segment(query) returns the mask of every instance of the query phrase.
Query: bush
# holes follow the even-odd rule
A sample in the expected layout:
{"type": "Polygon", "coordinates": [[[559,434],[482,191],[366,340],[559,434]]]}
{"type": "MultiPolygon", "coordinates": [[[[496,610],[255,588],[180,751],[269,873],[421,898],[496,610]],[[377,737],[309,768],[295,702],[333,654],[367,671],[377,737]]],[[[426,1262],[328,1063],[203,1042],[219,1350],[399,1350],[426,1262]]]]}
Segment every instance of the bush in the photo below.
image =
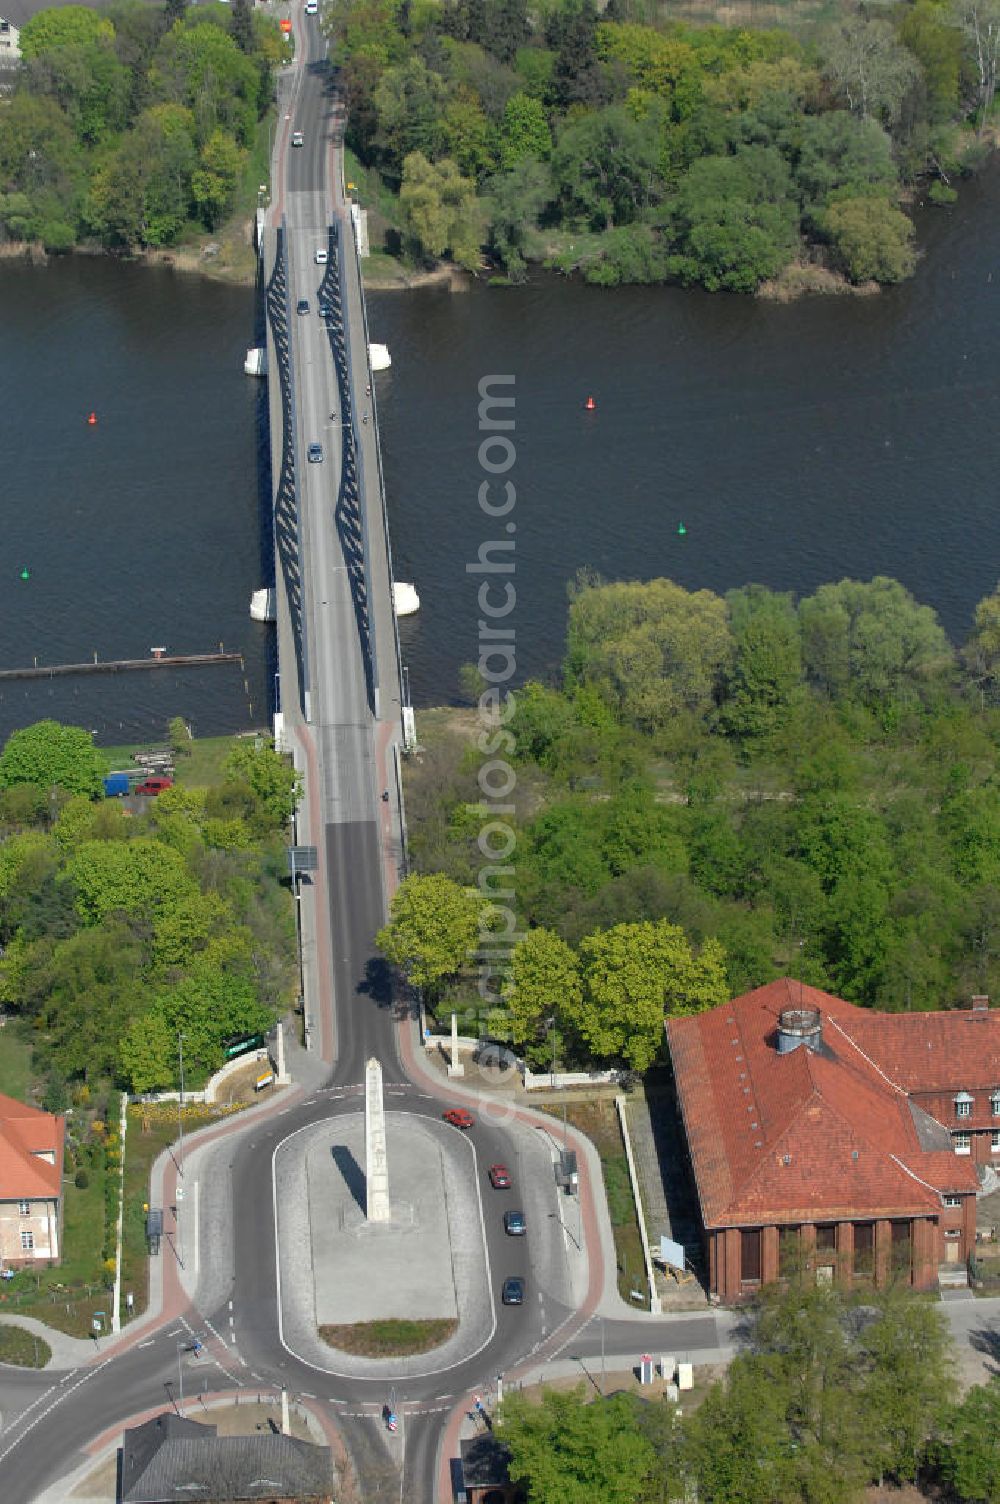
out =
{"type": "Polygon", "coordinates": [[[932,183],[927,195],[930,203],[939,206],[948,206],[958,201],[958,192],[939,178],[932,183]]]}
{"type": "Polygon", "coordinates": [[[88,1188],[90,1181],[88,1172],[85,1168],[81,1167],[76,1172],[74,1178],[74,1183],[77,1189],[83,1190],[88,1188]]]}

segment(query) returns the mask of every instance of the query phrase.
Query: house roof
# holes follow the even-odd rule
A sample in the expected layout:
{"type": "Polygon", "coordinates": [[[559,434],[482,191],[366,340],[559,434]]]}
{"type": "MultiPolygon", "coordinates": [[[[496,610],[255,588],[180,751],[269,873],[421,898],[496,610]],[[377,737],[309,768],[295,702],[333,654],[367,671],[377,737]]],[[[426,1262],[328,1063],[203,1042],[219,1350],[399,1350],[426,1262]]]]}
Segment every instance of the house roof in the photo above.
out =
{"type": "Polygon", "coordinates": [[[61,1192],[65,1119],[19,1102],[0,1093],[0,1200],[43,1199],[58,1198],[61,1192]],[[52,1155],[55,1163],[50,1163],[41,1155],[52,1155]]]}
{"type": "Polygon", "coordinates": [[[972,1161],[954,1154],[946,1129],[932,1116],[926,1099],[910,1100],[925,1082],[948,1091],[971,1085],[965,1074],[970,1058],[977,1057],[977,1080],[992,1072],[1000,1081],[1000,1012],[887,1015],[864,1010],[814,988],[784,978],[695,1017],[667,1019],[667,1034],[704,1221],[707,1227],[934,1214],[941,1207],[941,1194],[974,1192],[978,1183],[972,1161]],[[822,1040],[815,1050],[803,1044],[783,1055],[776,1049],[779,1017],[785,1009],[817,1009],[822,1040]],[[920,1073],[926,1057],[930,1062],[927,1078],[920,1073]]]}
{"type": "Polygon", "coordinates": [[[270,1433],[218,1437],[216,1428],[166,1412],[124,1432],[122,1449],[121,1504],[173,1504],[177,1501],[331,1500],[333,1490],[333,1473],[330,1449],[283,1435],[270,1433]]]}
{"type": "MultiPolygon", "coordinates": [[[[61,8],[66,5],[83,3],[83,0],[0,0],[0,18],[5,19],[20,30],[32,18],[41,11],[56,8],[61,8]]],[[[162,0],[151,0],[151,3],[162,3],[162,0]]]]}

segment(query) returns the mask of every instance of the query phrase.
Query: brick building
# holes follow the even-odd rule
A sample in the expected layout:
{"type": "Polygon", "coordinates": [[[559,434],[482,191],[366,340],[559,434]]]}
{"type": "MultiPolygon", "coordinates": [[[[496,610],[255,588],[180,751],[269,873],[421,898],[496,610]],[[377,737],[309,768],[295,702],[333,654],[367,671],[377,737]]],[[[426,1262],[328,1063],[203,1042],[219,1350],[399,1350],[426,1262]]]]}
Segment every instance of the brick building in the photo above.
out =
{"type": "Polygon", "coordinates": [[[38,1261],[58,1261],[61,1254],[62,1182],[65,1120],[0,1094],[0,1265],[20,1267],[38,1261]]]}
{"type": "Polygon", "coordinates": [[[667,1035],[707,1247],[710,1290],[722,1300],[733,1302],[806,1263],[820,1280],[884,1282],[894,1272],[922,1290],[958,1280],[975,1243],[976,1164],[991,1162],[1000,1170],[1000,1010],[990,1010],[987,998],[974,998],[970,1009],[931,1013],[885,1014],[861,1008],[793,980],[782,979],[695,1017],[667,1019],[667,1035]]]}

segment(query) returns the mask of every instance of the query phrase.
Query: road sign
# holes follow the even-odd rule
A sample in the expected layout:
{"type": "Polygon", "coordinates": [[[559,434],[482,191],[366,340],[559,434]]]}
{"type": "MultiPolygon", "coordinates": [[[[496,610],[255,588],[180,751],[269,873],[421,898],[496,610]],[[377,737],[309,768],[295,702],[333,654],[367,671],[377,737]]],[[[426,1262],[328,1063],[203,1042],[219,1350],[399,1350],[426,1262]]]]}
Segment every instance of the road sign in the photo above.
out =
{"type": "Polygon", "coordinates": [[[314,871],[318,868],[318,854],[316,846],[294,846],[286,848],[288,868],[293,877],[298,873],[314,871]]]}
{"type": "Polygon", "coordinates": [[[94,1333],[101,1333],[103,1329],[102,1322],[95,1316],[92,1320],[92,1329],[94,1333]]]}

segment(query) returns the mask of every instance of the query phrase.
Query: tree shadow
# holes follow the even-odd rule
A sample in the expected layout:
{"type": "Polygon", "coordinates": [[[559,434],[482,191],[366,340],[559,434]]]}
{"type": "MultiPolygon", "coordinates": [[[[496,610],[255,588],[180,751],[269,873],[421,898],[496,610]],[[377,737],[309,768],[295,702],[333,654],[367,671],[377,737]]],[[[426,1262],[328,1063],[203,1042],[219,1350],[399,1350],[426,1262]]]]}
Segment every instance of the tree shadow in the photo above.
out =
{"type": "Polygon", "coordinates": [[[367,1187],[366,1176],[349,1148],[344,1145],[332,1145],[331,1155],[352,1197],[362,1212],[367,1215],[367,1187]]]}
{"type": "Polygon", "coordinates": [[[990,1362],[990,1377],[1000,1376],[1000,1328],[993,1326],[985,1326],[970,1331],[968,1340],[971,1347],[985,1356],[990,1362]]]}
{"type": "Polygon", "coordinates": [[[366,963],[364,980],[358,986],[359,993],[372,999],[380,1009],[390,1008],[394,1003],[391,967],[384,958],[376,955],[369,958],[366,963]]]}

